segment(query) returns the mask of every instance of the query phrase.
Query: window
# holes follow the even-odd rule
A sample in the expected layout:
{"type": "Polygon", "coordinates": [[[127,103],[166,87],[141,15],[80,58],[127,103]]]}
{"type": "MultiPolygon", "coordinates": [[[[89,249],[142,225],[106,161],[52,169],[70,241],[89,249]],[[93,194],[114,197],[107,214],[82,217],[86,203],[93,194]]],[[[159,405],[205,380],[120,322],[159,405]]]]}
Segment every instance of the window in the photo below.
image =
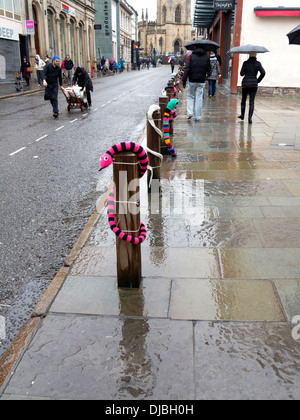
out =
{"type": "Polygon", "coordinates": [[[79,24],[79,52],[80,56],[79,61],[79,65],[83,65],[83,28],[82,24],[79,24]]]}
{"type": "Polygon", "coordinates": [[[181,22],[181,7],[179,6],[177,6],[175,13],[175,23],[180,24],[181,22]]]}
{"type": "Polygon", "coordinates": [[[166,17],[167,13],[166,6],[163,6],[162,13],[162,22],[165,23],[166,23],[167,17],[167,15],[166,17]]]}
{"type": "Polygon", "coordinates": [[[75,23],[72,19],[70,22],[71,23],[70,30],[71,49],[70,55],[72,59],[72,60],[75,64],[77,61],[76,56],[75,31],[75,23]]]}
{"type": "Polygon", "coordinates": [[[19,14],[21,14],[20,0],[13,0],[13,3],[14,13],[19,14]]]}
{"type": "Polygon", "coordinates": [[[13,12],[13,4],[12,0],[5,0],[5,10],[11,12],[13,12]]]}
{"type": "Polygon", "coordinates": [[[20,0],[0,0],[0,8],[12,13],[13,12],[17,14],[21,14],[20,0]]]}
{"type": "Polygon", "coordinates": [[[160,52],[162,55],[163,51],[163,39],[162,36],[159,40],[159,46],[160,52]]]}
{"type": "Polygon", "coordinates": [[[60,48],[61,46],[60,57],[63,59],[66,55],[65,38],[65,19],[63,15],[60,15],[60,24],[59,22],[60,28],[60,48]]]}
{"type": "Polygon", "coordinates": [[[54,23],[53,25],[54,19],[53,13],[52,11],[48,9],[47,11],[48,23],[48,28],[49,46],[49,50],[50,56],[53,56],[55,52],[54,33],[54,23]]]}

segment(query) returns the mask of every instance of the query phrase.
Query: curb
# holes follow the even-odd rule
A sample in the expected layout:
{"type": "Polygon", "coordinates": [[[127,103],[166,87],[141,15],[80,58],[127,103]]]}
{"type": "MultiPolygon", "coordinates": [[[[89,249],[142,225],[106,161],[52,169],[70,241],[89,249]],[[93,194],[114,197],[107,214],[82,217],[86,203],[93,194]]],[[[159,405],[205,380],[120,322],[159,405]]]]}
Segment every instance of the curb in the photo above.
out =
{"type": "MultiPolygon", "coordinates": [[[[49,309],[64,283],[69,273],[72,264],[87,240],[95,224],[99,220],[100,214],[92,214],[79,238],[65,262],[68,266],[61,268],[49,285],[42,297],[31,313],[31,318],[27,320],[15,338],[0,359],[0,401],[2,392],[1,389],[5,384],[9,378],[9,376],[18,362],[30,342],[32,337],[40,326],[49,309]]],[[[101,203],[102,209],[105,207],[106,199],[101,197],[101,203]]],[[[106,192],[102,195],[105,196],[106,192]]]]}
{"type": "MultiPolygon", "coordinates": [[[[70,271],[71,267],[79,253],[88,239],[94,226],[100,218],[100,214],[105,208],[109,193],[112,187],[112,182],[105,192],[101,195],[97,201],[97,205],[89,219],[80,236],[64,263],[64,267],[61,268],[49,285],[40,300],[31,313],[31,318],[27,320],[17,335],[11,343],[0,359],[0,401],[6,383],[9,379],[9,375],[13,375],[13,370],[24,353],[35,333],[36,333],[54,300],[62,287],[70,271]]],[[[141,143],[145,137],[146,128],[145,128],[136,143],[141,143]]]]}
{"type": "Polygon", "coordinates": [[[21,96],[28,95],[33,93],[42,92],[41,89],[34,89],[24,92],[15,93],[4,95],[5,96],[0,96],[0,100],[2,100],[15,97],[21,96]]]}

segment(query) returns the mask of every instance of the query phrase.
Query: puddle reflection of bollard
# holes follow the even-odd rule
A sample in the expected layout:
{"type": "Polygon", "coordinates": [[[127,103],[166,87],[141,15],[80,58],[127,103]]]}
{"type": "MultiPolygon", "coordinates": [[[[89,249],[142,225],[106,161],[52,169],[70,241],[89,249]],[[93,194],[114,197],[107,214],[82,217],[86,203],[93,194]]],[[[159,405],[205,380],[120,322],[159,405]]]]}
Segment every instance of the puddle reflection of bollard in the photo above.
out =
{"type": "MultiPolygon", "coordinates": [[[[136,154],[129,152],[114,154],[113,161],[113,171],[114,175],[116,212],[115,217],[119,229],[128,234],[137,236],[140,229],[139,179],[139,162],[136,154]]],[[[123,288],[139,288],[141,280],[141,244],[137,245],[124,241],[117,237],[116,240],[117,266],[118,287],[123,288]]]]}
{"type": "Polygon", "coordinates": [[[154,105],[149,108],[147,115],[147,150],[149,162],[147,179],[148,183],[148,190],[150,190],[151,186],[152,179],[160,180],[160,171],[162,156],[160,153],[162,133],[161,128],[161,115],[160,106],[154,105]]]}

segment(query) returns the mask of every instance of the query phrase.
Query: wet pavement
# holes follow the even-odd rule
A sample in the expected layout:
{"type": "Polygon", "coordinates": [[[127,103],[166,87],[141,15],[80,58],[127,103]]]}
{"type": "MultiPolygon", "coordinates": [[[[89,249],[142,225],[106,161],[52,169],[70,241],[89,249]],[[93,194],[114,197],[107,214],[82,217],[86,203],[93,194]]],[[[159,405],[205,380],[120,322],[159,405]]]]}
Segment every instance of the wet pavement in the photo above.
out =
{"type": "Polygon", "coordinates": [[[300,140],[299,135],[300,99],[291,97],[257,97],[253,125],[237,120],[241,97],[230,95],[228,89],[219,86],[216,97],[211,100],[205,99],[201,123],[186,119],[186,90],[179,98],[180,102],[172,142],[178,157],[165,156],[161,170],[162,195],[148,195],[146,176],[141,179],[141,219],[148,229],[148,237],[142,245],[142,284],[139,290],[117,289],[115,237],[109,229],[102,197],[86,228],[70,256],[66,267],[62,269],[1,362],[0,379],[0,399],[52,399],[151,400],[300,399],[300,140]]]}

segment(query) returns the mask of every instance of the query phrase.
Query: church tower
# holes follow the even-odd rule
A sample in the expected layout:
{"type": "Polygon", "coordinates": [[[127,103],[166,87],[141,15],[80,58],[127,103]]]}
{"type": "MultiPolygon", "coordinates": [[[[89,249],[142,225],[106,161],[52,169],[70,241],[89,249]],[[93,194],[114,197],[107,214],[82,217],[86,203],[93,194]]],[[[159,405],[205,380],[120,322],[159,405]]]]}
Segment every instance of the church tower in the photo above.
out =
{"type": "Polygon", "coordinates": [[[159,54],[166,55],[181,53],[184,49],[184,45],[193,39],[191,9],[191,0],[157,0],[157,18],[156,22],[149,22],[148,26],[140,22],[139,27],[139,39],[145,52],[148,54],[155,49],[159,54]]]}

